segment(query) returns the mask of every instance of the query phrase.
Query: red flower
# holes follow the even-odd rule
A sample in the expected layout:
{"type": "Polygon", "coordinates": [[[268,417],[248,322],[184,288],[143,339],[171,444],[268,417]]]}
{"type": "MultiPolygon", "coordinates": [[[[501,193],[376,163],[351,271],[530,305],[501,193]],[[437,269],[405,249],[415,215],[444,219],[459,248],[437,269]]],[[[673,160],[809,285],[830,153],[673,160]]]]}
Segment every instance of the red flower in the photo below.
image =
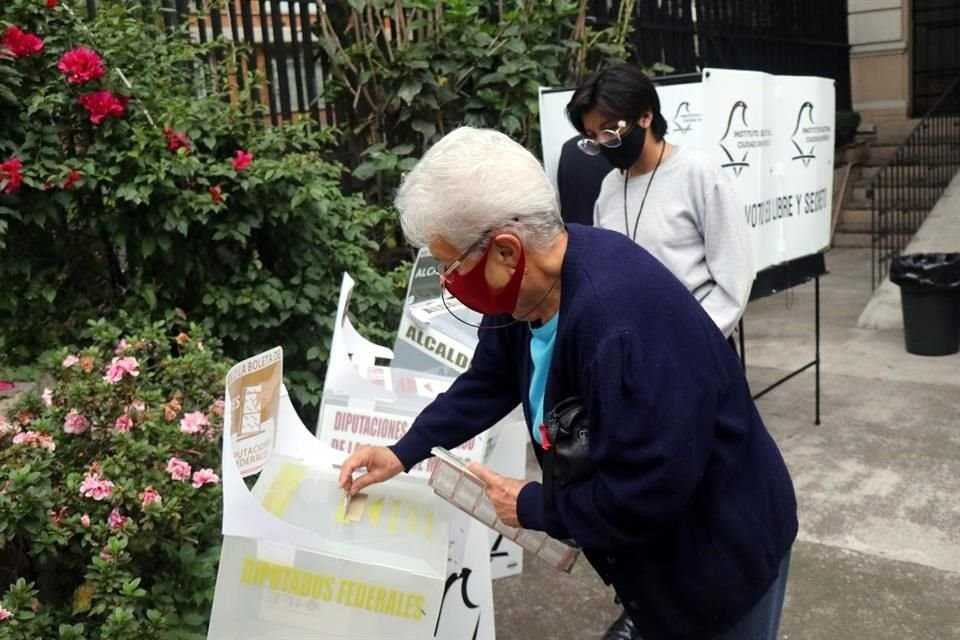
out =
{"type": "Polygon", "coordinates": [[[214,203],[218,204],[222,203],[222,189],[220,184],[215,185],[211,185],[209,188],[209,192],[214,202],[214,203]]]}
{"type": "Polygon", "coordinates": [[[175,153],[182,148],[189,152],[191,148],[191,137],[186,133],[176,133],[172,128],[167,128],[163,131],[167,139],[167,146],[169,151],[175,153]]]}
{"type": "Polygon", "coordinates": [[[11,194],[19,188],[22,182],[22,163],[19,159],[14,157],[5,162],[0,163],[0,182],[6,182],[2,192],[7,194],[11,194]]]}
{"type": "Polygon", "coordinates": [[[254,157],[252,152],[246,152],[242,150],[237,150],[235,156],[232,160],[232,164],[235,171],[240,172],[248,168],[250,165],[254,157]]]}
{"type": "Polygon", "coordinates": [[[75,169],[71,169],[71,170],[67,177],[63,187],[66,190],[72,189],[75,183],[83,179],[82,175],[79,171],[75,169]]]}
{"type": "Polygon", "coordinates": [[[57,4],[57,0],[46,0],[46,8],[51,9],[52,9],[56,8],[57,4]]]}
{"type": "Polygon", "coordinates": [[[44,47],[44,41],[35,35],[27,33],[15,26],[10,25],[4,34],[2,40],[2,47],[11,52],[14,58],[22,58],[41,53],[44,47]]]}
{"type": "Polygon", "coordinates": [[[105,71],[102,58],[95,52],[84,47],[79,47],[65,53],[58,64],[58,69],[67,76],[67,82],[71,84],[83,84],[104,77],[105,71]]]}
{"type": "Polygon", "coordinates": [[[118,98],[111,92],[107,90],[99,91],[82,95],[78,98],[78,102],[90,112],[90,119],[93,124],[100,125],[106,117],[120,117],[124,115],[126,106],[129,100],[126,96],[118,98]]]}

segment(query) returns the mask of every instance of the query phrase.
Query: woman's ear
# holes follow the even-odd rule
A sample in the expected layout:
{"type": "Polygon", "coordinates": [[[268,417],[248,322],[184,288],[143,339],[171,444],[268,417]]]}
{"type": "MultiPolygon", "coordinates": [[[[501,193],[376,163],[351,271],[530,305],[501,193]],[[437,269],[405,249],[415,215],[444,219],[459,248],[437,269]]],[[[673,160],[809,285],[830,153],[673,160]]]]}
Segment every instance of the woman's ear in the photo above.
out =
{"type": "Polygon", "coordinates": [[[522,245],[520,241],[515,235],[504,233],[496,236],[492,239],[493,247],[492,253],[498,263],[511,268],[516,266],[522,251],[522,245]]]}

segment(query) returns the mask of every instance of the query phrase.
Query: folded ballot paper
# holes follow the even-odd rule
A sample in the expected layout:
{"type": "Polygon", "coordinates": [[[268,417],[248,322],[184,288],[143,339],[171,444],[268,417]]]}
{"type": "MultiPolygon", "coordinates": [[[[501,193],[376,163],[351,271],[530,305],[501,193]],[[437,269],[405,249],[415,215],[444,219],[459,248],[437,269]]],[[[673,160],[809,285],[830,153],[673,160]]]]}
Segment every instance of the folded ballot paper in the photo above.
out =
{"type": "Polygon", "coordinates": [[[500,520],[491,501],[486,494],[485,485],[479,478],[469,471],[465,461],[441,447],[434,447],[431,452],[439,462],[434,468],[428,482],[436,494],[466,513],[550,564],[559,571],[570,572],[579,554],[579,550],[542,532],[508,526],[500,520]]]}

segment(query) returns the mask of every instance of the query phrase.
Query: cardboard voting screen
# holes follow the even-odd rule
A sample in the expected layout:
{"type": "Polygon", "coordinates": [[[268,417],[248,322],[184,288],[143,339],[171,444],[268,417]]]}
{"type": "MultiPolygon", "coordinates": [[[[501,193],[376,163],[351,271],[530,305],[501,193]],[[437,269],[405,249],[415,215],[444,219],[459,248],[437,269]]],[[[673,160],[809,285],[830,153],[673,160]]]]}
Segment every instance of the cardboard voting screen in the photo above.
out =
{"type": "MultiPolygon", "coordinates": [[[[392,360],[393,352],[362,337],[353,326],[348,315],[350,298],[355,284],[348,274],[344,274],[337,311],[317,430],[318,440],[332,448],[348,454],[361,444],[386,446],[394,443],[404,435],[420,412],[437,396],[453,384],[454,378],[389,366],[379,366],[378,361],[392,360]]],[[[483,461],[486,435],[482,434],[456,448],[457,454],[472,460],[483,461]]],[[[435,463],[432,459],[415,466],[410,475],[426,480],[435,463]]]]}
{"type": "Polygon", "coordinates": [[[224,541],[208,638],[272,637],[297,639],[344,638],[432,638],[443,599],[449,541],[449,511],[422,483],[400,479],[371,488],[359,519],[347,521],[336,467],[345,455],[325,446],[305,430],[282,387],[282,351],[276,349],[237,364],[228,375],[225,423],[232,426],[223,443],[224,541]],[[243,476],[261,471],[252,491],[247,488],[243,476]]]}

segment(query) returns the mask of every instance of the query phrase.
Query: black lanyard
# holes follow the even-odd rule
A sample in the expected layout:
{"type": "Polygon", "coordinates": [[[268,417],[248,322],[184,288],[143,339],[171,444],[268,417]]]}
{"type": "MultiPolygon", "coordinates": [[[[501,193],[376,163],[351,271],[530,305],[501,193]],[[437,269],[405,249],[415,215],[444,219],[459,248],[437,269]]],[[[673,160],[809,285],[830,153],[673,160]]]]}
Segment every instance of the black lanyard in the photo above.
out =
{"type": "Polygon", "coordinates": [[[662,160],[667,142],[661,141],[661,150],[656,164],[645,190],[638,213],[636,217],[632,235],[630,231],[629,221],[627,207],[627,185],[629,177],[629,168],[624,175],[624,193],[623,200],[624,206],[625,232],[629,235],[634,242],[636,242],[636,236],[641,215],[654,178],[662,160]]]}

